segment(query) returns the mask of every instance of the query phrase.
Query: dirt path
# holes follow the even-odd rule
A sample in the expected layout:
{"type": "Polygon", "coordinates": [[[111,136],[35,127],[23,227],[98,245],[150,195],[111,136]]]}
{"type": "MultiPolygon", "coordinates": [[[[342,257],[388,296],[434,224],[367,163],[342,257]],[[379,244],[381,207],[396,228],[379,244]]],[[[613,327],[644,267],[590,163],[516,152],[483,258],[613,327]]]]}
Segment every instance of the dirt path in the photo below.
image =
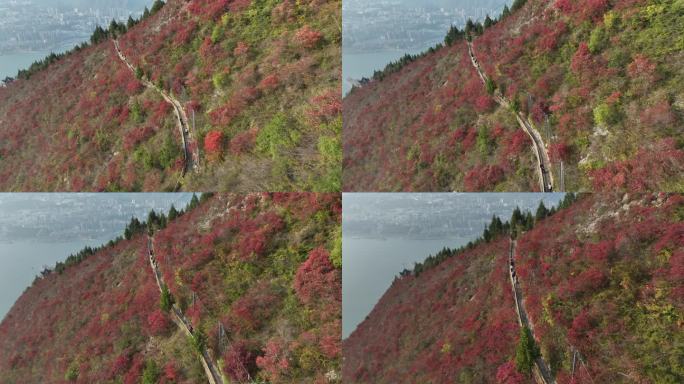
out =
{"type": "MultiPolygon", "coordinates": [[[[201,354],[201,362],[208,380],[209,384],[223,384],[223,378],[205,347],[203,348],[201,354]]],[[[154,254],[154,241],[153,237],[148,236],[148,254],[150,265],[156,280],[160,293],[163,291],[164,281],[154,254]]],[[[184,315],[180,309],[176,304],[173,304],[172,311],[174,315],[172,318],[175,324],[188,336],[192,336],[194,330],[191,323],[184,315]]]]}
{"type": "MultiPolygon", "coordinates": [[[[166,102],[172,105],[177,120],[177,124],[181,135],[184,155],[184,163],[183,176],[190,170],[197,172],[199,168],[199,153],[197,144],[192,133],[187,115],[181,103],[169,93],[157,86],[144,76],[139,80],[147,87],[153,89],[159,93],[166,102]]],[[[136,69],[126,58],[120,48],[118,40],[113,40],[115,51],[122,62],[136,75],[136,69]]]]}
{"type": "MultiPolygon", "coordinates": [[[[509,251],[509,276],[510,276],[518,320],[520,326],[529,328],[534,338],[534,328],[526,312],[524,305],[524,299],[517,275],[515,271],[515,252],[517,243],[515,240],[511,239],[509,251]]],[[[548,366],[542,357],[538,357],[535,361],[535,365],[534,374],[536,382],[540,384],[557,384],[548,366]]]]}
{"type": "MultiPolygon", "coordinates": [[[[539,176],[540,190],[547,192],[552,192],[554,182],[552,172],[551,174],[552,166],[545,144],[542,137],[528,118],[519,112],[515,112],[516,118],[519,124],[532,141],[534,151],[537,161],[537,171],[539,176]]],[[[474,53],[472,42],[467,41],[469,53],[472,63],[485,87],[489,79],[482,69],[474,53]]],[[[507,109],[511,109],[512,103],[503,95],[499,89],[496,89],[493,96],[494,100],[501,106],[507,109]]]]}

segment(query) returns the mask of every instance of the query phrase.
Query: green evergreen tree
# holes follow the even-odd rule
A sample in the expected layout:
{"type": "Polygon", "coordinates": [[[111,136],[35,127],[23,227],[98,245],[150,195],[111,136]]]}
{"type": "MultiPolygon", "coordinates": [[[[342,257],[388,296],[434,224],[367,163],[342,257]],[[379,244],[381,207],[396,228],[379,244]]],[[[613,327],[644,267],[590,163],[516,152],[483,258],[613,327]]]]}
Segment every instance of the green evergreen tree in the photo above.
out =
{"type": "Polygon", "coordinates": [[[102,41],[108,38],[108,32],[105,31],[102,27],[98,25],[95,29],[93,33],[90,38],[91,44],[97,44],[102,41]]]}
{"type": "Polygon", "coordinates": [[[145,19],[149,17],[150,16],[150,12],[148,8],[146,7],[145,6],[142,18],[145,19]]]}
{"type": "Polygon", "coordinates": [[[505,18],[506,17],[510,16],[511,13],[509,8],[508,5],[505,5],[501,15],[501,19],[505,18]]]}
{"type": "Polygon", "coordinates": [[[173,204],[172,204],[169,210],[168,217],[169,221],[173,220],[179,216],[179,212],[178,212],[173,204]]]}
{"type": "Polygon", "coordinates": [[[487,92],[489,95],[493,95],[495,92],[497,88],[497,86],[495,82],[490,78],[488,77],[486,81],[486,88],[487,92]]]}
{"type": "Polygon", "coordinates": [[[535,217],[535,221],[537,221],[541,220],[545,218],[549,215],[549,211],[548,210],[544,204],[542,200],[540,203],[536,211],[535,217]]]}
{"type": "Polygon", "coordinates": [[[491,19],[488,13],[484,21],[484,27],[485,29],[490,27],[494,25],[495,24],[494,20],[491,19]]]}
{"type": "Polygon", "coordinates": [[[136,21],[131,17],[133,16],[129,16],[129,17],[126,24],[127,28],[128,29],[132,28],[136,23],[136,21]]]}
{"type": "Polygon", "coordinates": [[[520,330],[520,338],[516,349],[515,362],[516,368],[521,374],[530,375],[536,359],[541,356],[539,348],[536,344],[529,328],[525,327],[520,330]]]}
{"type": "Polygon", "coordinates": [[[188,210],[191,210],[195,208],[199,205],[199,201],[195,193],[193,195],[190,202],[188,206],[188,210]]]}
{"type": "Polygon", "coordinates": [[[511,10],[514,11],[515,11],[523,7],[525,4],[527,0],[515,0],[512,5],[511,10]]]}
{"type": "Polygon", "coordinates": [[[464,31],[467,36],[471,36],[471,35],[476,29],[475,23],[474,23],[472,19],[469,18],[466,23],[465,27],[465,31],[464,31]]]}
{"type": "Polygon", "coordinates": [[[167,285],[162,285],[162,290],[160,300],[160,307],[164,312],[168,312],[172,307],[174,303],[174,300],[172,295],[166,286],[167,285]]]}
{"type": "Polygon", "coordinates": [[[205,333],[200,329],[195,329],[192,334],[192,336],[191,334],[192,344],[196,350],[197,351],[201,353],[206,347],[207,343],[207,337],[205,333]]]}
{"type": "Polygon", "coordinates": [[[444,41],[447,46],[450,46],[454,44],[458,39],[462,38],[463,34],[464,33],[460,30],[456,26],[452,25],[447,33],[447,34],[444,41]]]}
{"type": "Polygon", "coordinates": [[[152,15],[162,9],[165,4],[165,2],[161,0],[156,0],[153,4],[151,11],[152,15]]]}

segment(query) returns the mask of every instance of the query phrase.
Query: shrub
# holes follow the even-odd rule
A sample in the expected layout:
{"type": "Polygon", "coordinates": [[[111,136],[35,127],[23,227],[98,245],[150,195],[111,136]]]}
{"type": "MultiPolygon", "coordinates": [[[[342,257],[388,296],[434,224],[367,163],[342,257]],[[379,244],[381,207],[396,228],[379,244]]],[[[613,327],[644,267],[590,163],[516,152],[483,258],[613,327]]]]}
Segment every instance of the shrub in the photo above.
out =
{"type": "Polygon", "coordinates": [[[219,158],[223,150],[224,142],[224,137],[222,132],[214,130],[207,133],[204,139],[204,147],[205,151],[210,158],[219,158]]]}
{"type": "Polygon", "coordinates": [[[65,380],[70,381],[76,381],[79,375],[79,369],[77,365],[73,364],[68,368],[68,369],[65,374],[65,380]]]}
{"type": "Polygon", "coordinates": [[[294,288],[301,301],[305,303],[312,303],[318,300],[337,300],[336,293],[339,293],[340,287],[340,280],[338,272],[334,267],[330,259],[330,254],[324,249],[318,248],[311,251],[307,260],[301,265],[296,274],[294,284],[294,288]]]}
{"type": "Polygon", "coordinates": [[[320,32],[313,29],[308,25],[299,29],[295,34],[295,38],[301,46],[305,48],[310,49],[317,47],[323,36],[320,32]]]}
{"type": "Polygon", "coordinates": [[[150,330],[153,335],[159,335],[164,333],[169,330],[171,323],[169,319],[165,313],[158,309],[153,312],[148,316],[147,320],[148,326],[150,330]]]}
{"type": "Polygon", "coordinates": [[[249,344],[243,340],[240,340],[232,343],[230,347],[224,355],[224,363],[223,370],[225,374],[229,376],[232,381],[239,382],[244,382],[255,377],[257,369],[257,354],[249,344]]]}
{"type": "Polygon", "coordinates": [[[511,361],[505,363],[498,367],[497,371],[496,376],[497,383],[502,384],[522,384],[526,382],[525,377],[519,373],[516,369],[515,363],[511,361]]]}
{"type": "Polygon", "coordinates": [[[250,151],[255,145],[258,132],[257,128],[252,128],[247,131],[239,133],[232,138],[229,145],[230,150],[232,154],[238,156],[242,154],[250,151]]]}
{"type": "Polygon", "coordinates": [[[158,381],[161,375],[161,371],[157,364],[154,360],[149,360],[146,364],[142,376],[142,384],[157,384],[158,381]]]}
{"type": "Polygon", "coordinates": [[[605,29],[602,27],[596,27],[592,32],[589,40],[588,47],[590,52],[595,54],[603,50],[608,42],[608,36],[605,29]]]}
{"type": "Polygon", "coordinates": [[[491,78],[487,78],[486,84],[486,88],[487,92],[490,96],[493,95],[497,88],[496,84],[491,78]]]}
{"type": "Polygon", "coordinates": [[[273,118],[258,134],[256,140],[256,147],[259,152],[270,155],[274,160],[282,154],[283,150],[294,146],[300,141],[300,134],[295,128],[292,122],[283,114],[281,113],[273,117],[273,118]]]}
{"type": "Polygon", "coordinates": [[[605,127],[606,126],[618,123],[622,118],[622,114],[619,107],[618,103],[602,103],[594,109],[593,116],[594,114],[594,120],[597,125],[605,127]]]}

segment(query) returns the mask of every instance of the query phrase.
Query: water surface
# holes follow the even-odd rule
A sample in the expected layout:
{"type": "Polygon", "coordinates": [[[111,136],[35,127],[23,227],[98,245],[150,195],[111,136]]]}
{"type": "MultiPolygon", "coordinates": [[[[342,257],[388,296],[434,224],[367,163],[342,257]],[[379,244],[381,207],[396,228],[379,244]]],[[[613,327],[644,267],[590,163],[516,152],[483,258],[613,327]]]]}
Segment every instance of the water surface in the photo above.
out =
{"type": "Polygon", "coordinates": [[[466,244],[472,239],[465,238],[425,239],[404,239],[394,238],[385,240],[381,239],[353,238],[343,237],[343,338],[346,338],[367,315],[390,286],[395,276],[404,269],[413,269],[414,263],[423,261],[428,255],[437,253],[445,247],[456,248],[466,244]]]}
{"type": "Polygon", "coordinates": [[[56,262],[63,261],[70,255],[77,252],[87,246],[98,246],[109,241],[109,238],[103,238],[84,241],[41,243],[24,241],[15,243],[0,243],[0,262],[2,266],[0,270],[0,312],[0,320],[9,311],[14,302],[34,280],[35,276],[39,275],[45,266],[53,268],[56,262]]]}

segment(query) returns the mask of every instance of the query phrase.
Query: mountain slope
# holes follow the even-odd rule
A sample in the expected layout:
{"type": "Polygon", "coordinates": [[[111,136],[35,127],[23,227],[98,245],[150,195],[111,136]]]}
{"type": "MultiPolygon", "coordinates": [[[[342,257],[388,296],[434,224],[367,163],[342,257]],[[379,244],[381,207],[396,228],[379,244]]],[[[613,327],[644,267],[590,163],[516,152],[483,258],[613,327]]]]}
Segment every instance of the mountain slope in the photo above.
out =
{"type": "Polygon", "coordinates": [[[682,32],[684,3],[677,0],[599,0],[583,3],[560,0],[528,0],[517,10],[479,32],[476,24],[472,29],[474,53],[491,83],[483,85],[472,62],[462,34],[448,36],[450,44],[391,65],[368,82],[354,89],[343,101],[344,116],[345,190],[465,190],[469,191],[516,190],[541,190],[537,175],[532,141],[516,120],[516,112],[525,117],[539,133],[552,165],[548,171],[555,181],[555,190],[606,190],[681,191],[684,166],[683,136],[684,96],[681,85],[684,74],[680,59],[684,50],[682,32]],[[512,101],[508,109],[494,101],[497,92],[512,101]]]}
{"type": "Polygon", "coordinates": [[[23,294],[0,325],[0,380],[4,383],[60,383],[65,382],[138,383],[146,377],[157,377],[152,382],[208,382],[197,351],[205,351],[205,359],[219,371],[223,382],[245,382],[248,378],[276,383],[315,383],[328,378],[334,383],[339,371],[341,304],[341,272],[336,249],[339,241],[340,199],[338,195],[294,194],[217,195],[157,229],[151,241],[154,256],[150,258],[145,226],[134,226],[130,237],[67,266],[36,280],[23,294]],[[161,294],[151,265],[156,265],[162,285],[169,295],[161,294]],[[179,319],[169,311],[179,312],[186,325],[172,324],[179,319]]]}
{"type": "Polygon", "coordinates": [[[552,380],[536,378],[535,382],[611,382],[676,383],[684,379],[684,364],[681,360],[684,337],[684,300],[682,295],[684,276],[681,265],[684,260],[684,198],[680,195],[593,195],[581,196],[577,202],[535,223],[533,228],[518,233],[515,243],[510,241],[505,226],[502,234],[459,252],[443,254],[396,280],[367,318],[343,344],[344,355],[343,380],[352,383],[430,382],[435,383],[520,383],[533,381],[516,368],[524,328],[519,325],[512,285],[516,281],[518,299],[544,364],[548,366],[552,380]]]}
{"type": "Polygon", "coordinates": [[[133,71],[117,56],[111,32],[98,35],[94,43],[53,62],[45,70],[35,71],[0,89],[0,187],[6,190],[167,190],[171,189],[252,191],[271,190],[339,191],[341,169],[340,144],[340,29],[341,7],[339,1],[243,0],[171,1],[138,23],[114,28],[115,36],[133,71]],[[197,171],[183,176],[185,149],[175,110],[182,112],[189,139],[189,150],[197,159],[197,171]],[[178,101],[176,107],[163,98],[160,89],[178,101]],[[160,90],[143,86],[148,80],[160,90]]]}

